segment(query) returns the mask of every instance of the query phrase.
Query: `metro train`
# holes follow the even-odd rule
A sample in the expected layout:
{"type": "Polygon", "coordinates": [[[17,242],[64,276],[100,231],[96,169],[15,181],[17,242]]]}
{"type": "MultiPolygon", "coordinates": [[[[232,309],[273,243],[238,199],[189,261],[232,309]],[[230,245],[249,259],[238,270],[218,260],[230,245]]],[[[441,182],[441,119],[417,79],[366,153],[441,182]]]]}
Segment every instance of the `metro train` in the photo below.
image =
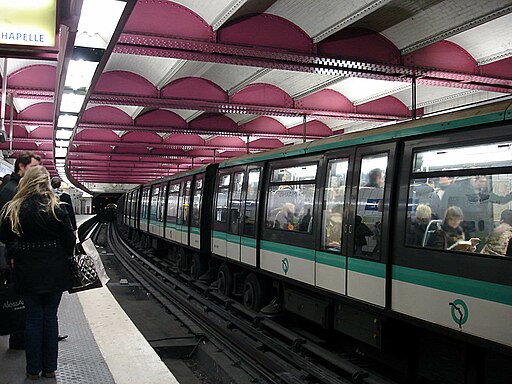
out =
{"type": "Polygon", "coordinates": [[[507,245],[512,233],[512,226],[506,215],[512,207],[512,102],[503,101],[374,129],[370,131],[351,133],[231,159],[142,185],[126,194],[120,206],[121,219],[133,239],[144,240],[152,247],[176,256],[178,264],[195,278],[214,276],[220,293],[240,297],[247,307],[256,311],[276,306],[336,334],[341,333],[360,343],[365,353],[378,356],[417,382],[456,383],[509,383],[511,379],[512,335],[512,262],[507,245]],[[455,247],[449,247],[451,218],[444,214],[454,207],[464,214],[451,228],[456,232],[455,247]],[[445,240],[441,247],[430,240],[436,236],[445,240]]]}

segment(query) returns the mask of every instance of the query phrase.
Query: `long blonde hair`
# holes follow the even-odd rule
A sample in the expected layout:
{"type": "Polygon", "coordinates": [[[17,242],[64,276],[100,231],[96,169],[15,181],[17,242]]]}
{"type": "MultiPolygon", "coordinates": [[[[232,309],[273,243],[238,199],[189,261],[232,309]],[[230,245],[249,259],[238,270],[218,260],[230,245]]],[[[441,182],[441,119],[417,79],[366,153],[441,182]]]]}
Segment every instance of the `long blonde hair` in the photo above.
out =
{"type": "Polygon", "coordinates": [[[12,230],[16,235],[21,236],[22,232],[20,221],[20,211],[23,203],[32,196],[40,194],[43,198],[43,203],[41,203],[41,209],[46,212],[50,212],[57,221],[56,208],[59,204],[59,200],[57,196],[52,190],[49,183],[49,172],[41,165],[29,168],[21,179],[18,186],[18,191],[11,201],[5,205],[0,214],[2,220],[8,218],[10,221],[12,230]]]}

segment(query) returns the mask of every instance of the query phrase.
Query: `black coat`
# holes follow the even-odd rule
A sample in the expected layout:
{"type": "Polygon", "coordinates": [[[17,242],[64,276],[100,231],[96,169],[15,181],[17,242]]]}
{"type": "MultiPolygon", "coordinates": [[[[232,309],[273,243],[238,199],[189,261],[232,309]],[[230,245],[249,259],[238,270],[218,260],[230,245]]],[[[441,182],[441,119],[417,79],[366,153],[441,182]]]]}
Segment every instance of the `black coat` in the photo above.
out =
{"type": "Polygon", "coordinates": [[[75,230],[77,230],[76,218],[72,204],[71,196],[69,194],[65,193],[61,193],[62,194],[59,194],[60,201],[65,204],[63,204],[69,215],[70,220],[73,228],[75,230]]]}
{"type": "Polygon", "coordinates": [[[21,176],[17,173],[12,173],[11,176],[10,180],[3,186],[2,187],[0,191],[0,210],[3,208],[6,203],[10,201],[14,197],[17,192],[18,185],[21,178],[21,176]]]}
{"type": "Polygon", "coordinates": [[[10,256],[14,258],[14,282],[19,293],[27,295],[66,291],[72,287],[72,278],[68,259],[72,255],[75,244],[75,235],[67,211],[57,207],[56,212],[58,220],[49,212],[44,212],[41,208],[42,196],[33,196],[26,200],[22,205],[20,213],[20,221],[22,229],[22,235],[18,236],[12,232],[10,220],[6,219],[2,223],[0,229],[0,240],[6,243],[18,243],[18,247],[10,256]],[[48,246],[49,242],[54,243],[48,246]],[[30,249],[26,249],[28,244],[30,249]]]}

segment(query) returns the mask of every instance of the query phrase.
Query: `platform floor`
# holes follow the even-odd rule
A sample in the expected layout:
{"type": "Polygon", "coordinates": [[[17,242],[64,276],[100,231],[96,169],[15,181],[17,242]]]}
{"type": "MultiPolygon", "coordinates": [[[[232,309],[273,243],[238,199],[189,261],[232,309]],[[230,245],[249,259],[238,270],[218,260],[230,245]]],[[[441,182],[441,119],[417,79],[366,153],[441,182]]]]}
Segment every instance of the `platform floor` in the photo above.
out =
{"type": "MultiPolygon", "coordinates": [[[[59,342],[59,355],[57,375],[56,379],[41,379],[41,382],[71,384],[174,384],[178,382],[122,309],[107,288],[105,287],[74,294],[64,294],[59,310],[59,320],[60,334],[69,336],[66,340],[59,342]]],[[[25,352],[8,350],[8,336],[0,336],[0,384],[17,384],[34,382],[25,378],[25,352]]],[[[76,220],[80,223],[89,217],[78,216],[76,220]]]]}

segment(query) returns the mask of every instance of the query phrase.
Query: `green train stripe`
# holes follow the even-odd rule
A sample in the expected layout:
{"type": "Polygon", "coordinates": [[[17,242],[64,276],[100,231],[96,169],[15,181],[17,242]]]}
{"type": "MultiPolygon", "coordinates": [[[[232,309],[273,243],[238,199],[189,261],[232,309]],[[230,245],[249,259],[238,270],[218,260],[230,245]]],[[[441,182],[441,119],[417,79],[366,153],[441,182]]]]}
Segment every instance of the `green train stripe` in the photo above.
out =
{"type": "Polygon", "coordinates": [[[307,260],[314,261],[315,257],[315,250],[309,249],[277,243],[261,240],[260,245],[261,243],[261,249],[285,255],[299,258],[307,260]]]}
{"type": "Polygon", "coordinates": [[[512,305],[512,286],[507,286],[494,283],[476,280],[455,276],[442,274],[428,271],[393,265],[392,272],[393,279],[404,282],[427,287],[445,291],[452,292],[485,300],[491,301],[508,305],[512,305]]]}
{"type": "Polygon", "coordinates": [[[252,238],[245,237],[241,237],[241,243],[242,245],[247,247],[256,248],[257,244],[256,239],[252,238]]]}
{"type": "Polygon", "coordinates": [[[226,241],[231,243],[240,244],[240,237],[239,235],[235,235],[227,233],[226,234],[226,241]]]}
{"type": "Polygon", "coordinates": [[[223,240],[226,240],[226,233],[224,232],[216,231],[212,231],[212,237],[215,238],[223,240]]]}
{"type": "Polygon", "coordinates": [[[342,269],[346,269],[346,257],[339,254],[335,254],[323,252],[318,252],[317,250],[316,255],[316,262],[322,264],[342,269]]]}
{"type": "Polygon", "coordinates": [[[195,227],[191,227],[190,230],[191,233],[193,234],[200,235],[200,228],[195,227]]]}
{"type": "Polygon", "coordinates": [[[348,258],[348,269],[351,271],[382,278],[386,278],[386,265],[382,263],[371,261],[354,258],[348,258]]]}

